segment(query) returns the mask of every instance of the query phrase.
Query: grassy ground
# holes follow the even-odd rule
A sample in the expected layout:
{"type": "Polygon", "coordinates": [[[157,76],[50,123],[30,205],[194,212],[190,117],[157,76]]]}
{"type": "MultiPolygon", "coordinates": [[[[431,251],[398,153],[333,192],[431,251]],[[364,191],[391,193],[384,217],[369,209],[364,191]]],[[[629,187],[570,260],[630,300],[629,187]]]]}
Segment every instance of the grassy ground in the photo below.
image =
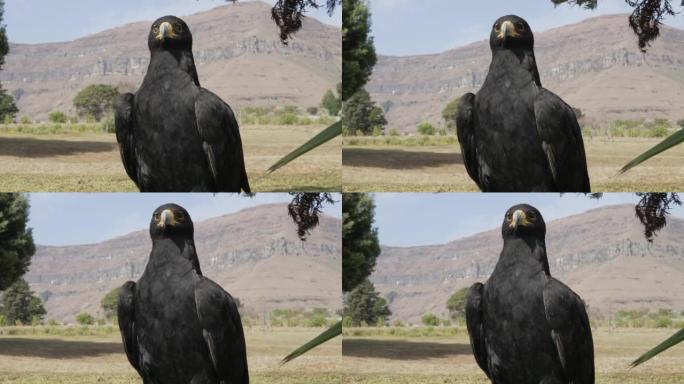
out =
{"type": "MultiPolygon", "coordinates": [[[[110,335],[100,336],[0,336],[0,383],[25,384],[75,384],[96,383],[117,384],[140,383],[141,380],[126,359],[118,332],[110,335]]],[[[253,328],[246,331],[250,377],[253,383],[274,384],[324,384],[341,382],[341,342],[339,337],[282,367],[278,366],[280,359],[297,347],[320,333],[321,329],[282,329],[266,330],[253,328]]]]}
{"type": "MultiPolygon", "coordinates": [[[[426,146],[385,145],[344,145],[343,150],[343,188],[344,192],[365,191],[429,191],[477,191],[477,187],[468,176],[463,165],[458,144],[435,144],[428,142],[426,146]]],[[[596,192],[631,191],[667,191],[680,190],[684,188],[684,145],[676,147],[654,158],[623,175],[616,176],[619,169],[632,159],[660,141],[660,139],[632,138],[611,139],[602,137],[585,139],[592,190],[596,192]]]]}
{"type": "MultiPolygon", "coordinates": [[[[51,192],[72,191],[136,191],[135,186],[126,175],[122,165],[114,135],[94,132],[60,132],[48,134],[36,133],[36,129],[26,132],[9,132],[0,128],[0,191],[47,191],[51,192]]],[[[324,127],[320,126],[245,126],[241,130],[248,174],[253,191],[307,191],[340,190],[341,180],[341,139],[336,139],[298,159],[270,175],[266,175],[265,170],[283,156],[312,137],[324,127]]]]}
{"type": "MultiPolygon", "coordinates": [[[[362,337],[344,336],[343,349],[344,383],[349,384],[454,384],[489,383],[477,365],[472,355],[466,331],[461,329],[453,336],[407,337],[383,336],[362,337]]],[[[628,369],[629,363],[648,349],[672,334],[674,330],[634,329],[611,330],[605,327],[594,331],[595,361],[598,384],[665,384],[684,383],[684,345],[675,347],[656,358],[635,369],[628,369]]]]}

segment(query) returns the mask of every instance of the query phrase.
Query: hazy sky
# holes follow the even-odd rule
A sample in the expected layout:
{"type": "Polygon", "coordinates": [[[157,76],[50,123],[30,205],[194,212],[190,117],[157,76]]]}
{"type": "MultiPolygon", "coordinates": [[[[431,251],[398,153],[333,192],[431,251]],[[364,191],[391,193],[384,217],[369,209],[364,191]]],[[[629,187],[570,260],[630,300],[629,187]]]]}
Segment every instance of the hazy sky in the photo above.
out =
{"type": "MultiPolygon", "coordinates": [[[[626,203],[635,204],[639,199],[632,193],[617,193],[605,194],[601,200],[591,199],[582,194],[492,194],[460,193],[456,194],[404,193],[381,194],[375,194],[376,210],[375,223],[379,230],[380,243],[384,245],[403,246],[440,244],[470,235],[500,227],[504,214],[508,208],[519,203],[531,204],[540,210],[546,222],[603,206],[626,203]]],[[[684,218],[684,209],[677,208],[671,212],[676,216],[684,218]]]]}
{"type": "MultiPolygon", "coordinates": [[[[65,245],[95,243],[138,230],[147,229],[153,210],[163,204],[173,202],[186,208],[195,222],[260,205],[274,203],[287,203],[291,201],[291,195],[284,193],[259,193],[252,198],[230,194],[161,194],[117,193],[74,194],[62,193],[38,193],[30,195],[31,212],[29,226],[33,228],[34,240],[36,244],[47,245],[65,245]]],[[[334,194],[336,204],[326,206],[324,213],[341,219],[341,199],[339,194],[334,194]]],[[[283,210],[282,214],[287,216],[287,211],[283,210]]]]}
{"type": "MultiPolygon", "coordinates": [[[[440,52],[488,38],[491,26],[496,19],[507,14],[516,14],[526,19],[530,24],[534,32],[537,32],[572,23],[603,14],[631,13],[631,8],[622,0],[599,0],[597,10],[591,11],[574,6],[562,5],[555,8],[550,0],[480,0],[474,1],[452,0],[370,0],[373,24],[372,31],[378,53],[389,55],[408,55],[440,52]]],[[[667,20],[666,23],[684,29],[684,15],[679,15],[667,20]]],[[[678,1],[672,1],[676,12],[684,11],[678,1]]]]}
{"type": "MultiPolygon", "coordinates": [[[[119,0],[115,1],[105,0],[5,0],[5,9],[4,22],[7,26],[9,41],[16,43],[30,43],[66,41],[131,22],[153,20],[164,15],[171,14],[178,16],[184,16],[203,11],[222,5],[229,4],[222,0],[119,0]]],[[[328,24],[341,26],[341,10],[337,8],[333,17],[329,17],[325,10],[322,8],[309,14],[328,24]]],[[[274,4],[277,0],[264,0],[265,3],[274,4]]],[[[252,0],[240,0],[240,2],[247,2],[252,0]]]]}

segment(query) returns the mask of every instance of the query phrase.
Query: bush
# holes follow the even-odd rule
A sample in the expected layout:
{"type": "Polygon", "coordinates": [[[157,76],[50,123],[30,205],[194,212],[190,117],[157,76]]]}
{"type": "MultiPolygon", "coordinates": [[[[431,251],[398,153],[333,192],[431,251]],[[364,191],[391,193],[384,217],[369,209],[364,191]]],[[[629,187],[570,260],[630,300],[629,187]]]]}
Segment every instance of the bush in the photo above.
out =
{"type": "Polygon", "coordinates": [[[435,131],[435,128],[430,123],[426,122],[422,122],[417,126],[417,130],[419,134],[424,135],[434,135],[435,131]]]}
{"type": "Polygon", "coordinates": [[[4,315],[0,315],[0,326],[7,326],[7,317],[4,315]]]}
{"type": "Polygon", "coordinates": [[[440,319],[434,314],[430,312],[428,312],[422,316],[422,323],[427,326],[438,326],[440,322],[440,319]]]}
{"type": "Polygon", "coordinates": [[[49,113],[49,121],[53,122],[54,123],[65,123],[69,120],[68,119],[66,114],[60,111],[55,110],[49,113]]]}
{"type": "Polygon", "coordinates": [[[372,131],[372,136],[382,136],[384,132],[383,131],[382,127],[378,126],[375,126],[372,131]]]}
{"type": "Polygon", "coordinates": [[[393,324],[394,327],[403,327],[406,325],[399,319],[398,319],[394,321],[393,324]]]}
{"type": "Polygon", "coordinates": [[[94,317],[88,313],[84,312],[80,312],[76,317],[76,320],[79,324],[84,325],[93,325],[95,321],[94,317]]]}
{"type": "Polygon", "coordinates": [[[8,124],[12,124],[14,121],[12,116],[10,115],[5,115],[4,119],[3,120],[3,124],[8,125],[8,124]]]}
{"type": "Polygon", "coordinates": [[[313,107],[308,107],[306,110],[307,113],[311,115],[317,115],[318,113],[318,109],[319,108],[311,106],[313,107]]]}
{"type": "Polygon", "coordinates": [[[395,128],[391,128],[389,131],[389,135],[392,136],[399,136],[399,131],[395,128]]]}
{"type": "Polygon", "coordinates": [[[296,114],[287,112],[280,115],[278,120],[278,124],[283,125],[295,125],[297,122],[297,116],[296,114]]]}
{"type": "Polygon", "coordinates": [[[30,124],[33,122],[26,116],[22,116],[20,119],[20,123],[23,124],[30,124]]]}
{"type": "Polygon", "coordinates": [[[668,136],[669,131],[668,131],[667,127],[661,126],[652,126],[649,132],[649,137],[662,138],[668,136]]]}
{"type": "Polygon", "coordinates": [[[100,122],[101,129],[103,132],[110,133],[115,133],[116,129],[115,128],[115,121],[114,117],[110,117],[103,119],[101,123],[100,122]]]}

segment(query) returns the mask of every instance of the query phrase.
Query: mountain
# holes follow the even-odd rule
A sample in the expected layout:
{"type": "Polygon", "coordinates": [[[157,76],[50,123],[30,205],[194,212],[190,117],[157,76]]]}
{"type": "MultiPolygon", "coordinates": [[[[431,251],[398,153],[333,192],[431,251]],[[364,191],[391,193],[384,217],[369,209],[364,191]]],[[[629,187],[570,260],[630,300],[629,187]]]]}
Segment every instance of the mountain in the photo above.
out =
{"type": "MultiPolygon", "coordinates": [[[[270,6],[262,1],[220,6],[211,10],[184,17],[192,31],[194,42],[194,54],[201,84],[216,93],[238,110],[245,106],[282,105],[296,105],[305,107],[319,104],[324,92],[335,87],[341,80],[341,32],[339,28],[326,25],[312,18],[306,18],[302,29],[288,45],[280,43],[278,30],[271,18],[270,6]]],[[[73,113],[72,99],[79,91],[89,84],[102,83],[118,86],[125,91],[134,91],[140,86],[149,62],[147,39],[152,20],[124,25],[68,42],[37,44],[11,44],[4,69],[0,74],[1,85],[15,96],[21,114],[44,120],[49,112],[56,109],[73,113]]]]}
{"type": "MultiPolygon", "coordinates": [[[[607,314],[623,309],[651,309],[668,308],[684,311],[684,244],[681,240],[684,229],[684,220],[670,217],[667,225],[650,245],[644,238],[642,225],[634,215],[634,205],[616,205],[602,208],[548,222],[546,242],[551,274],[566,283],[585,300],[593,312],[607,314]]],[[[413,323],[419,323],[422,315],[429,311],[446,316],[446,301],[452,293],[477,281],[484,282],[493,271],[503,244],[499,228],[439,245],[412,247],[383,247],[371,279],[378,290],[388,299],[394,317],[413,323]]]]}
{"type": "MultiPolygon", "coordinates": [[[[668,118],[674,121],[684,118],[681,101],[684,97],[684,31],[668,27],[662,28],[660,37],[644,55],[639,51],[635,36],[628,25],[628,14],[593,17],[578,23],[535,34],[535,53],[543,86],[556,93],[574,107],[580,108],[587,117],[587,122],[600,123],[617,119],[668,118]]],[[[375,101],[384,108],[390,127],[407,132],[415,131],[417,123],[424,121],[442,125],[441,112],[449,101],[480,88],[486,76],[491,59],[491,52],[487,40],[478,42],[438,54],[400,57],[380,56],[367,88],[375,101]]]]}
{"type": "MultiPolygon", "coordinates": [[[[262,315],[276,308],[293,309],[308,309],[322,306],[334,311],[341,308],[341,220],[322,215],[320,225],[312,231],[306,242],[301,242],[296,235],[296,227],[287,213],[287,204],[271,204],[243,210],[235,213],[195,223],[195,243],[203,274],[217,282],[241,301],[248,313],[262,315]]],[[[38,246],[28,273],[25,277],[32,289],[44,299],[48,317],[64,321],[72,321],[80,311],[101,315],[100,300],[112,289],[129,280],[137,280],[145,269],[152,243],[147,229],[96,244],[69,246],[38,246]]]]}

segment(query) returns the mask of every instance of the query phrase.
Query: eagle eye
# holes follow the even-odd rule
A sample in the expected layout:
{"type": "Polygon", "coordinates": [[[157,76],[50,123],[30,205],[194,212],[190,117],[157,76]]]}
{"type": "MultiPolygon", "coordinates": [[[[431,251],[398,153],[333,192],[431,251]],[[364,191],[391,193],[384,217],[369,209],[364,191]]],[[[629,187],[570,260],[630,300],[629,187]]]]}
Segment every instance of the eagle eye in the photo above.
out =
{"type": "Polygon", "coordinates": [[[159,212],[155,212],[153,216],[155,220],[159,220],[160,218],[160,214],[159,212]]]}
{"type": "Polygon", "coordinates": [[[512,213],[510,212],[509,211],[506,215],[506,219],[509,221],[512,220],[512,213]]]}
{"type": "Polygon", "coordinates": [[[183,32],[183,27],[181,23],[177,23],[174,26],[174,27],[178,33],[183,32]]]}
{"type": "Polygon", "coordinates": [[[497,32],[499,32],[501,28],[502,27],[498,24],[495,24],[494,26],[494,30],[497,32]]]}
{"type": "Polygon", "coordinates": [[[153,25],[152,30],[154,34],[155,32],[155,34],[159,32],[159,26],[157,25],[153,25]]]}
{"type": "Polygon", "coordinates": [[[174,215],[175,219],[180,222],[182,222],[184,219],[184,214],[181,212],[175,212],[174,215]]]}
{"type": "Polygon", "coordinates": [[[527,217],[531,219],[535,219],[536,217],[536,215],[534,211],[530,211],[527,213],[527,217]]]}
{"type": "Polygon", "coordinates": [[[524,31],[525,29],[525,27],[523,23],[521,22],[517,22],[515,25],[518,30],[520,31],[524,31]]]}

